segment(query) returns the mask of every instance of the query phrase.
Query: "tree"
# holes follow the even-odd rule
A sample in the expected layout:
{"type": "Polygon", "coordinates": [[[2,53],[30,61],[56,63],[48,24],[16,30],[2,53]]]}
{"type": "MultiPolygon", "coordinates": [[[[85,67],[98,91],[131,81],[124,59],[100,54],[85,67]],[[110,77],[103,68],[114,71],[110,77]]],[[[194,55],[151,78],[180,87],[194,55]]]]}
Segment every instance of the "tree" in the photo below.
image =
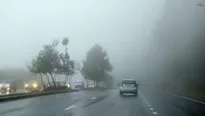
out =
{"type": "Polygon", "coordinates": [[[56,86],[55,81],[53,75],[54,71],[60,66],[59,51],[58,53],[56,46],[57,47],[59,42],[55,40],[56,41],[51,42],[53,43],[51,44],[44,45],[44,47],[41,58],[42,62],[41,62],[42,64],[45,68],[47,73],[50,74],[51,77],[53,82],[54,86],[56,86]]]}
{"type": "Polygon", "coordinates": [[[105,73],[108,72],[112,72],[112,65],[111,65],[106,51],[104,50],[103,49],[100,45],[97,44],[95,45],[87,52],[86,61],[83,62],[83,66],[84,65],[82,69],[83,74],[84,74],[86,79],[89,79],[94,81],[97,86],[98,82],[106,80],[105,79],[105,73]]]}
{"type": "MultiPolygon", "coordinates": [[[[50,44],[45,44],[43,47],[43,48],[38,54],[35,60],[32,61],[31,66],[28,66],[29,71],[33,73],[35,73],[41,75],[41,78],[43,77],[42,75],[46,75],[49,85],[50,83],[48,73],[51,77],[55,88],[56,86],[56,82],[55,84],[56,78],[54,79],[53,73],[54,74],[62,74],[66,75],[66,78],[71,75],[74,74],[74,61],[69,59],[71,58],[70,57],[67,51],[67,49],[68,39],[63,39],[65,40],[61,43],[66,46],[65,53],[59,53],[57,49],[58,43],[60,43],[56,40],[54,41],[50,44]]],[[[65,83],[66,82],[67,79],[65,79],[65,83]]]]}
{"type": "Polygon", "coordinates": [[[43,75],[42,74],[43,72],[40,65],[41,65],[39,61],[40,60],[37,56],[37,58],[32,60],[31,65],[32,66],[27,66],[28,70],[32,73],[35,74],[39,74],[41,78],[41,85],[42,83],[44,90],[45,88],[45,84],[43,82],[43,75]]]}
{"type": "Polygon", "coordinates": [[[107,73],[105,73],[105,77],[104,82],[106,86],[106,87],[111,88],[113,87],[114,78],[111,74],[107,73]]]}
{"type": "Polygon", "coordinates": [[[66,48],[69,42],[69,39],[65,37],[64,38],[62,42],[62,43],[66,48]]]}
{"type": "Polygon", "coordinates": [[[62,46],[63,44],[65,48],[65,53],[63,54],[62,52],[59,56],[61,64],[61,68],[58,69],[60,69],[59,71],[64,74],[66,75],[65,79],[65,83],[68,79],[69,76],[69,83],[71,87],[71,75],[75,74],[74,73],[74,61],[70,60],[70,57],[68,53],[68,48],[67,48],[69,41],[69,39],[65,37],[62,42],[62,46]]]}
{"type": "MultiPolygon", "coordinates": [[[[51,43],[53,44],[48,44],[44,45],[43,50],[40,51],[36,59],[36,60],[32,61],[35,63],[31,63],[34,65],[28,69],[32,72],[33,71],[34,73],[36,69],[38,73],[42,75],[43,74],[50,74],[51,77],[53,82],[54,86],[56,86],[55,81],[53,75],[55,69],[59,67],[60,63],[60,61],[58,57],[59,57],[59,53],[56,48],[58,44],[58,40],[57,42],[56,40],[51,43]]],[[[49,83],[49,80],[47,77],[48,81],[49,83]]]]}
{"type": "Polygon", "coordinates": [[[38,55],[36,59],[38,64],[39,70],[40,73],[46,75],[49,86],[50,84],[49,76],[47,74],[47,67],[45,66],[43,60],[44,62],[43,56],[44,52],[45,51],[41,50],[38,55]]]}
{"type": "Polygon", "coordinates": [[[87,67],[88,67],[85,61],[83,59],[83,66],[82,70],[80,69],[78,69],[85,79],[86,81],[87,87],[88,89],[88,83],[89,77],[85,75],[87,74],[85,74],[87,70],[86,66],[87,67]]]}

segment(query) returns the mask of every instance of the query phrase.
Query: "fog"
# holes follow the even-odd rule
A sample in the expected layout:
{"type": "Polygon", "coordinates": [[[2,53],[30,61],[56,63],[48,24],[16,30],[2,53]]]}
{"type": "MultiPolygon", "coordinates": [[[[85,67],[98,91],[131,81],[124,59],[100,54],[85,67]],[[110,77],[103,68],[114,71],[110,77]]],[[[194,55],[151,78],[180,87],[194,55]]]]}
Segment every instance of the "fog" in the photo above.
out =
{"type": "Polygon", "coordinates": [[[105,0],[101,1],[91,0],[80,0],[76,1],[66,0],[43,0],[45,1],[39,0],[31,1],[23,0],[19,1],[11,0],[12,1],[5,0],[0,2],[0,12],[1,16],[0,21],[0,44],[1,42],[0,50],[1,54],[0,61],[0,69],[11,68],[26,68],[26,66],[42,47],[43,44],[49,43],[55,39],[60,40],[64,37],[68,37],[70,39],[69,46],[69,51],[71,58],[77,61],[82,61],[85,57],[87,51],[95,44],[101,44],[107,51],[112,63],[115,68],[114,72],[115,74],[127,72],[127,74],[133,71],[133,67],[142,65],[141,61],[144,51],[148,51],[147,47],[147,43],[151,38],[155,23],[159,20],[162,10],[164,2],[163,0],[156,0],[152,2],[148,0],[139,1],[133,0],[126,1],[120,0],[105,0]]]}
{"type": "Polygon", "coordinates": [[[146,67],[143,74],[145,80],[147,79],[150,83],[158,85],[163,83],[162,87],[167,86],[170,88],[175,89],[175,91],[179,90],[183,88],[190,88],[186,90],[193,91],[191,90],[198,91],[205,87],[201,86],[205,83],[204,78],[204,66],[205,64],[203,59],[205,58],[204,53],[205,31],[205,27],[204,23],[205,17],[204,13],[205,11],[205,7],[196,4],[204,4],[205,1],[189,0],[173,0],[171,1],[166,1],[161,20],[158,21],[155,27],[152,38],[154,38],[150,41],[150,48],[148,52],[147,51],[147,56],[144,62],[146,67]]]}
{"type": "Polygon", "coordinates": [[[94,44],[101,44],[108,53],[109,57],[114,68],[113,75],[118,78],[135,78],[143,80],[147,80],[152,83],[159,81],[166,81],[170,83],[172,79],[179,79],[179,83],[185,80],[193,80],[193,77],[199,77],[203,76],[201,67],[204,51],[203,53],[204,24],[205,14],[204,16],[205,7],[196,4],[203,4],[203,1],[191,0],[171,0],[153,0],[155,1],[145,0],[142,1],[134,0],[125,1],[121,0],[105,0],[101,1],[91,0],[81,0],[77,1],[65,0],[60,0],[56,1],[52,0],[41,0],[29,1],[25,0],[17,1],[10,1],[6,0],[0,2],[0,12],[1,16],[0,21],[0,39],[1,47],[0,67],[1,69],[10,68],[19,68],[26,69],[26,66],[42,47],[43,44],[49,43],[55,39],[62,40],[64,36],[69,38],[69,53],[72,59],[79,62],[85,59],[86,53],[94,44]]]}

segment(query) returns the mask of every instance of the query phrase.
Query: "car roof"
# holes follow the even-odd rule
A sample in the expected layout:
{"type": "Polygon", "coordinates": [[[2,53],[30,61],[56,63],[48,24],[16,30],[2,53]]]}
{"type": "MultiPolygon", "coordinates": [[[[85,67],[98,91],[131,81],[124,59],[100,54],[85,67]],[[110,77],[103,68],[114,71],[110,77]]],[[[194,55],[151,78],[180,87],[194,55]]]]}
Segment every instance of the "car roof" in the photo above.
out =
{"type": "Polygon", "coordinates": [[[132,79],[124,79],[123,78],[122,83],[136,83],[136,80],[132,79]]]}
{"type": "Polygon", "coordinates": [[[131,79],[124,79],[121,81],[135,81],[137,80],[131,79]]]}

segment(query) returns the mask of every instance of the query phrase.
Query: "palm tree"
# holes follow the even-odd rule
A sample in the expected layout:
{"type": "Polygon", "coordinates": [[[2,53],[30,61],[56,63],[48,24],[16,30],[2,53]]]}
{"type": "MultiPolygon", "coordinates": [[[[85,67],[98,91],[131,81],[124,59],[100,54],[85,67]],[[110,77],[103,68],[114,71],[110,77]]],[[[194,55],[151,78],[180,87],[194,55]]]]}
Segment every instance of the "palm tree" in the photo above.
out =
{"type": "Polygon", "coordinates": [[[62,42],[62,43],[67,49],[68,42],[69,44],[69,39],[65,37],[62,42]]]}
{"type": "MultiPolygon", "coordinates": [[[[62,44],[65,48],[65,58],[67,61],[66,60],[67,64],[68,66],[69,61],[68,48],[67,48],[69,41],[70,40],[66,37],[64,37],[62,43],[62,44]]],[[[68,75],[69,77],[69,84],[71,88],[71,77],[66,73],[66,81],[68,79],[68,75]]]]}

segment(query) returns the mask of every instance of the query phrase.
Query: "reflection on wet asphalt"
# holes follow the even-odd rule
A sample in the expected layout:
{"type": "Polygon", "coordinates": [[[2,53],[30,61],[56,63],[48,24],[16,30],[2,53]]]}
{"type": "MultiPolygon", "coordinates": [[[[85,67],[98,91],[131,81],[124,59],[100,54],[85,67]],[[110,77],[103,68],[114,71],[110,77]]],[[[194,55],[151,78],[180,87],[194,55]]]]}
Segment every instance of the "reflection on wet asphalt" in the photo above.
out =
{"type": "Polygon", "coordinates": [[[55,95],[45,96],[33,98],[14,101],[1,103],[0,106],[0,115],[3,116],[61,116],[151,116],[155,115],[168,116],[187,116],[192,115],[185,110],[180,109],[176,107],[173,103],[175,101],[170,101],[171,97],[159,93],[152,90],[142,88],[140,91],[137,97],[136,97],[131,94],[129,94],[122,96],[119,95],[119,91],[116,89],[114,89],[107,91],[86,90],[77,92],[67,93],[55,95]]]}

